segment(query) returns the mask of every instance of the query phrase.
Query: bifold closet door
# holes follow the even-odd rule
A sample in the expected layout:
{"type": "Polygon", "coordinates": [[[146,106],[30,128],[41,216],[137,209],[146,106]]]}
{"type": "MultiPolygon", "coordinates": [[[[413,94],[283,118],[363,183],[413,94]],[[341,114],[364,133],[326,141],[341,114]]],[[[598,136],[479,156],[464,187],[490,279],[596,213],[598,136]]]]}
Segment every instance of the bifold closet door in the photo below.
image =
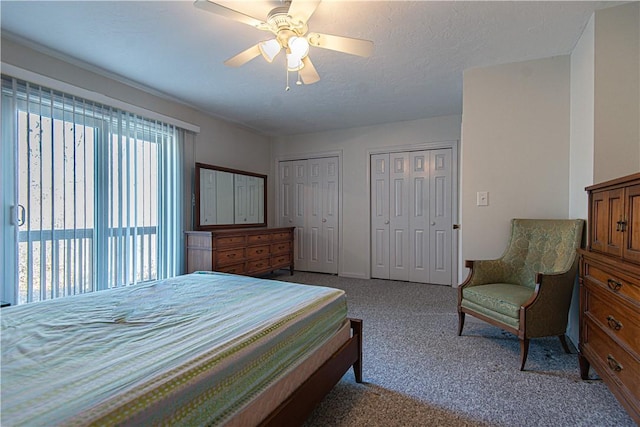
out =
{"type": "Polygon", "coordinates": [[[451,189],[452,158],[451,149],[442,149],[400,153],[381,154],[371,155],[371,269],[372,277],[377,278],[439,284],[451,284],[452,277],[451,264],[452,213],[451,208],[451,189]]]}
{"type": "Polygon", "coordinates": [[[307,160],[290,161],[280,162],[279,166],[280,184],[280,193],[279,226],[291,226],[295,227],[294,236],[294,265],[297,270],[307,270],[308,266],[308,261],[305,248],[307,247],[306,238],[307,233],[306,226],[306,206],[307,164],[307,160]]]}
{"type": "Polygon", "coordinates": [[[312,271],[337,274],[338,237],[338,157],[308,159],[308,171],[309,181],[308,190],[309,198],[307,220],[309,254],[308,255],[308,270],[312,271]]]}
{"type": "Polygon", "coordinates": [[[371,159],[371,191],[372,215],[371,220],[372,228],[371,232],[372,244],[372,277],[396,280],[409,281],[409,184],[409,153],[392,153],[373,155],[371,159]]]}
{"type": "Polygon", "coordinates": [[[452,184],[453,178],[453,158],[451,149],[441,149],[439,150],[430,150],[430,162],[429,219],[429,260],[430,268],[428,279],[428,283],[447,285],[452,285],[453,276],[453,251],[452,247],[453,239],[453,202],[452,198],[453,190],[452,184]]]}
{"type": "Polygon", "coordinates": [[[322,158],[280,162],[280,225],[296,226],[294,255],[295,269],[300,270],[338,274],[338,247],[339,225],[338,211],[339,189],[339,157],[322,158]]]}
{"type": "Polygon", "coordinates": [[[389,263],[390,259],[389,250],[389,228],[390,222],[388,213],[389,209],[389,154],[378,154],[371,156],[371,163],[370,170],[371,178],[370,189],[371,193],[370,197],[371,203],[371,274],[372,278],[378,278],[389,279],[389,263]]]}

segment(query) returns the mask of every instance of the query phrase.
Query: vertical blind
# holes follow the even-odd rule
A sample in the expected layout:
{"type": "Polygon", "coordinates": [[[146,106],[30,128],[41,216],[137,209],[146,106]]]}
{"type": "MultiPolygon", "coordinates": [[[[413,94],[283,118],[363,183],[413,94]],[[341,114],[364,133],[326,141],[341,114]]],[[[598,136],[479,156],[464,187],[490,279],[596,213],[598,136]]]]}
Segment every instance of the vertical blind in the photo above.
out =
{"type": "Polygon", "coordinates": [[[2,75],[2,136],[13,144],[13,183],[3,182],[3,192],[13,188],[13,218],[16,227],[14,252],[16,284],[14,294],[17,303],[37,301],[169,277],[179,274],[181,264],[182,188],[182,140],[185,131],[174,126],[2,75]]]}

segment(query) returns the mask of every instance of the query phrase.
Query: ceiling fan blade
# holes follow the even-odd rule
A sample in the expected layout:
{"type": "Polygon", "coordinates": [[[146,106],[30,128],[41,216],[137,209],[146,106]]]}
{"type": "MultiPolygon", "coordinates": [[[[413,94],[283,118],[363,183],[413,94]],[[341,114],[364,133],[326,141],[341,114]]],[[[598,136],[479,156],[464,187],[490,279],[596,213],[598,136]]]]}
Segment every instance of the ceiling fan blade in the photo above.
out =
{"type": "Polygon", "coordinates": [[[304,66],[299,72],[300,77],[305,85],[313,84],[319,81],[320,77],[315,68],[313,64],[308,56],[302,59],[304,66]]]}
{"type": "Polygon", "coordinates": [[[212,1],[206,0],[195,0],[194,6],[198,8],[238,22],[240,22],[254,27],[258,27],[264,25],[263,21],[240,12],[226,7],[212,1]]]}
{"type": "Polygon", "coordinates": [[[309,19],[315,11],[321,0],[292,0],[291,4],[289,8],[288,13],[293,19],[300,20],[303,24],[307,23],[309,19]]]}
{"type": "Polygon", "coordinates": [[[363,57],[369,57],[373,51],[373,42],[368,40],[359,39],[318,33],[310,33],[307,38],[310,45],[313,46],[336,51],[355,55],[363,57]]]}
{"type": "Polygon", "coordinates": [[[238,67],[248,62],[261,54],[258,44],[257,44],[231,58],[225,61],[224,64],[231,67],[238,67]]]}

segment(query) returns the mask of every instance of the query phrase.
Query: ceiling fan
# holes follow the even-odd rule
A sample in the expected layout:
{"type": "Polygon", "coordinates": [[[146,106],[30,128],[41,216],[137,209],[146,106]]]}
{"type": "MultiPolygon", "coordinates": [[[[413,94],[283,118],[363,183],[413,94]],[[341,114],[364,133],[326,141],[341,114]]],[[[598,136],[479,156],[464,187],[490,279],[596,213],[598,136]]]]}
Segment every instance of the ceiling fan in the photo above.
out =
{"type": "Polygon", "coordinates": [[[284,6],[276,7],[269,12],[265,21],[248,15],[211,0],[195,0],[194,5],[201,9],[251,26],[260,30],[271,32],[276,38],[260,42],[243,51],[224,62],[227,66],[238,67],[261,55],[270,63],[282,49],[286,52],[287,60],[287,71],[298,72],[298,79],[297,84],[311,84],[320,80],[319,75],[309,57],[309,47],[312,46],[364,57],[370,56],[373,51],[373,41],[312,32],[308,32],[308,22],[321,0],[301,0],[283,1],[284,6]]]}

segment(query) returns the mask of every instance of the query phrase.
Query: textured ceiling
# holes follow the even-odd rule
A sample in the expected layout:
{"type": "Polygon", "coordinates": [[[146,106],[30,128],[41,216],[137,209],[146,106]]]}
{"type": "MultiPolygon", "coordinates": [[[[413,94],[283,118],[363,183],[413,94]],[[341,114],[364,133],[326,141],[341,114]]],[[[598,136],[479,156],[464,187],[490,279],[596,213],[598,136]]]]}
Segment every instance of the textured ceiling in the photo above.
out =
{"type": "MultiPolygon", "coordinates": [[[[521,2],[333,1],[324,0],[309,21],[310,31],[374,40],[374,54],[364,58],[312,47],[310,56],[321,77],[320,83],[296,87],[294,73],[290,78],[291,91],[286,91],[284,57],[280,54],[271,65],[259,57],[239,68],[227,68],[222,62],[261,40],[270,39],[270,34],[195,8],[191,1],[2,1],[1,5],[1,27],[5,36],[35,43],[53,51],[103,69],[125,81],[137,83],[217,117],[240,124],[268,135],[283,135],[314,132],[462,113],[462,73],[468,68],[520,61],[570,53],[594,10],[620,3],[604,2],[521,2]]],[[[264,20],[270,8],[282,5],[279,1],[234,1],[223,4],[264,20]]]]}

